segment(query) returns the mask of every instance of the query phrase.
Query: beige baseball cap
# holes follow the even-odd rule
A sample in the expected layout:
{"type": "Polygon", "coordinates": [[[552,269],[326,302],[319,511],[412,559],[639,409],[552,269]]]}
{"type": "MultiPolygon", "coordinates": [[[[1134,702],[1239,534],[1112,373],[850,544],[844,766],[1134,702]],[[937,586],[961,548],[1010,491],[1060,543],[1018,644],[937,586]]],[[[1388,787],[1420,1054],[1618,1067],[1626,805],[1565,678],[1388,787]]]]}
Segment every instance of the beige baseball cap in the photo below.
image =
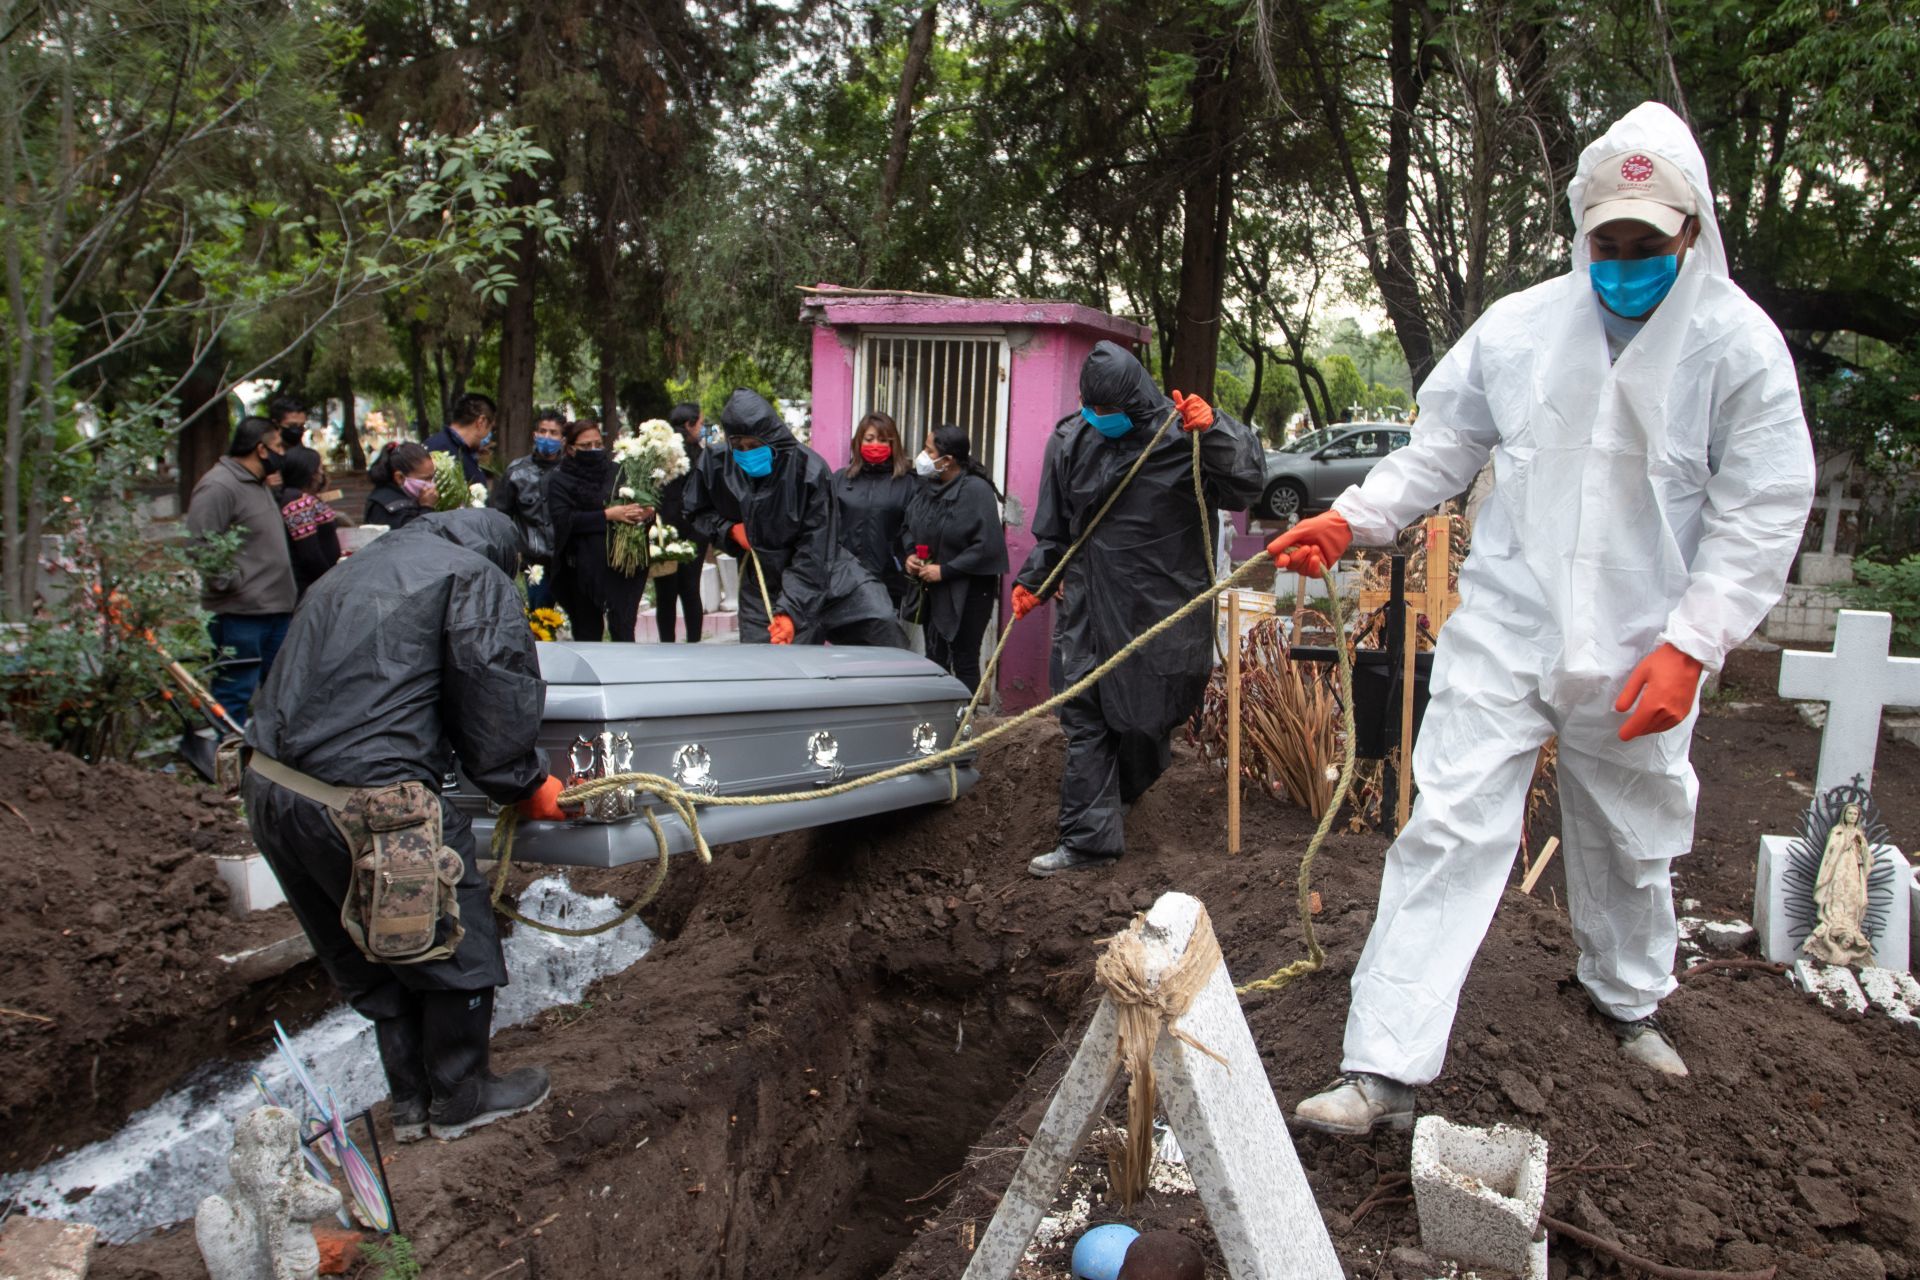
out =
{"type": "Polygon", "coordinates": [[[1696,202],[1685,178],[1677,166],[1650,151],[1634,150],[1616,154],[1596,163],[1586,190],[1586,207],[1579,234],[1586,235],[1604,223],[1620,219],[1632,219],[1651,225],[1667,236],[1678,235],[1686,217],[1696,212],[1696,202]]]}

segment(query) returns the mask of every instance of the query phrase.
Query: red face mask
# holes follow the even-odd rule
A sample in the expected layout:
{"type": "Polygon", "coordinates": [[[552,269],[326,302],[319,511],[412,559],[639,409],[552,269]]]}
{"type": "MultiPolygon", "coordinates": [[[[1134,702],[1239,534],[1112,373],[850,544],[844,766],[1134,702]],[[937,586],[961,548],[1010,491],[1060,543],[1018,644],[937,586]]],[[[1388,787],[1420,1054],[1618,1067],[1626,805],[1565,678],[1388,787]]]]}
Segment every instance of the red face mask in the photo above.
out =
{"type": "Polygon", "coordinates": [[[892,446],[883,442],[868,442],[860,445],[859,450],[861,456],[866,463],[877,465],[885,463],[891,459],[892,453],[892,446]]]}

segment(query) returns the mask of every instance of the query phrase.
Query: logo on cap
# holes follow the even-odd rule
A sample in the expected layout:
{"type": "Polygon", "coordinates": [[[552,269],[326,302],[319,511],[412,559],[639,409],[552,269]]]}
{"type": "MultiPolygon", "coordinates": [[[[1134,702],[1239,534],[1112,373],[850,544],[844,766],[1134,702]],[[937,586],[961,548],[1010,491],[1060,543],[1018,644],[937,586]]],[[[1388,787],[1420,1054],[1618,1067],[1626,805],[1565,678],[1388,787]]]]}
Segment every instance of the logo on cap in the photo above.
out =
{"type": "Polygon", "coordinates": [[[1653,161],[1643,154],[1635,154],[1626,158],[1621,165],[1620,170],[1621,178],[1630,183],[1644,183],[1650,181],[1654,176],[1655,171],[1653,161]]]}

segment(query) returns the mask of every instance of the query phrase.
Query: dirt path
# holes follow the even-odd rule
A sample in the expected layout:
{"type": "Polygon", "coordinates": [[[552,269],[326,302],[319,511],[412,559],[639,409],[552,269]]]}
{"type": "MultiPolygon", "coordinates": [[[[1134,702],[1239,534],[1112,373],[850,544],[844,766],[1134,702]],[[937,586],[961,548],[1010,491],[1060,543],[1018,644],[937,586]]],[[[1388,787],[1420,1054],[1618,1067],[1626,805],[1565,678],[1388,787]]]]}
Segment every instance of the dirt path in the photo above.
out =
{"type": "MultiPolygon", "coordinates": [[[[955,807],[724,849],[706,872],[684,862],[651,922],[663,939],[646,961],[496,1044],[502,1062],[545,1061],[555,1070],[555,1100],[545,1111],[450,1144],[405,1147],[390,1166],[402,1220],[431,1276],[574,1278],[605,1276],[947,1280],[963,1270],[968,1227],[982,1229],[1087,1015],[1093,949],[1163,891],[1179,888],[1206,901],[1235,976],[1258,975],[1300,954],[1288,883],[1310,827],[1303,813],[1251,803],[1246,856],[1221,853],[1221,779],[1188,754],[1131,815],[1129,857],[1113,872],[1035,883],[1022,865],[1051,835],[1060,741],[1049,726],[994,745],[978,792],[955,807]]],[[[1913,1276],[1920,1251],[1920,1035],[1879,1019],[1837,1019],[1770,979],[1717,973],[1689,983],[1669,1002],[1670,1023],[1696,1074],[1672,1085],[1628,1069],[1568,978],[1576,958],[1552,874],[1531,899],[1508,896],[1467,986],[1446,1075],[1420,1097],[1422,1108],[1478,1124],[1510,1119],[1546,1133],[1555,1154],[1551,1208],[1679,1265],[1782,1266],[1782,1277],[1913,1276]]],[[[1782,772],[1810,778],[1818,739],[1777,701],[1730,709],[1766,680],[1759,672],[1708,710],[1695,755],[1704,782],[1696,853],[1680,865],[1680,893],[1711,918],[1747,915],[1757,834],[1788,829],[1801,801],[1782,772]]],[[[1384,839],[1373,834],[1339,836],[1321,858],[1327,971],[1246,1008],[1278,1095],[1287,1106],[1336,1072],[1348,977],[1370,922],[1384,839]]],[[[1355,1215],[1383,1174],[1405,1169],[1405,1143],[1307,1139],[1299,1150],[1352,1277],[1414,1275],[1418,1264],[1389,1255],[1418,1241],[1411,1205],[1396,1202],[1355,1215]]],[[[104,1252],[94,1274],[111,1280],[198,1275],[188,1232],[104,1252]]],[[[1876,790],[1903,845],[1920,835],[1920,752],[1885,746],[1876,790]]],[[[1196,1200],[1156,1195],[1137,1220],[1207,1235],[1196,1200]]],[[[1574,1276],[1606,1274],[1583,1250],[1555,1248],[1574,1276]]],[[[629,892],[643,870],[577,881],[629,892]]]]}

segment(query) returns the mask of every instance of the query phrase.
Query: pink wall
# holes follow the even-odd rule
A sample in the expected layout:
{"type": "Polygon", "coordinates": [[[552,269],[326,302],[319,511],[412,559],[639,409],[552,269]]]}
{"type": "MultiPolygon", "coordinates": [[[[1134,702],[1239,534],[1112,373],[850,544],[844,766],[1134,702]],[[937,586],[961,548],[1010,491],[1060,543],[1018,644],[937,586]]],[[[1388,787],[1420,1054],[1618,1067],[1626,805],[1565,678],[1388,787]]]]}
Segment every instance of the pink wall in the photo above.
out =
{"type": "MultiPolygon", "coordinates": [[[[1013,577],[1035,544],[1029,529],[1039,488],[1046,443],[1056,422],[1079,408],[1078,373],[1086,356],[1101,338],[1137,348],[1150,340],[1150,331],[1136,323],[1072,303],[936,298],[823,291],[810,295],[802,316],[813,323],[812,416],[814,448],[836,467],[848,461],[854,399],[854,353],[861,328],[997,328],[1007,335],[1010,347],[1007,472],[1009,574],[1003,586],[1002,619],[1009,617],[1013,577]]],[[[1052,606],[1041,607],[1020,624],[1002,657],[998,681],[1003,708],[1014,712],[1048,697],[1048,659],[1052,606]]]]}

